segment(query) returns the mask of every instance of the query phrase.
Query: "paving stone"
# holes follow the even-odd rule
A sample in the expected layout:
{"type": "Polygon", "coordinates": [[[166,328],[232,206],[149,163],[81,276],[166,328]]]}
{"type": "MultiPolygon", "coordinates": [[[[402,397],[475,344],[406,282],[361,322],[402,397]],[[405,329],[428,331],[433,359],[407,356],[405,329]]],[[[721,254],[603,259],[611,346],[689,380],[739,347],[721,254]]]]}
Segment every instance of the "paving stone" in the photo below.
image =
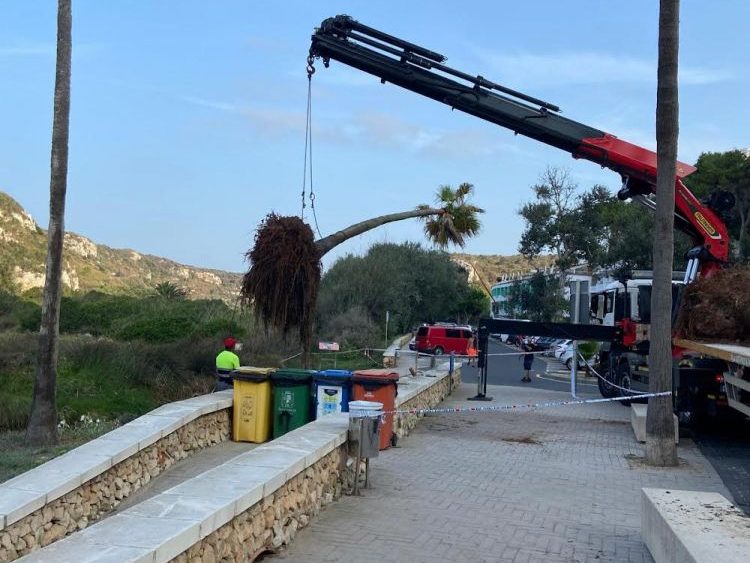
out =
{"type": "MultiPolygon", "coordinates": [[[[409,437],[371,461],[372,488],[363,490],[361,497],[345,497],[322,512],[306,529],[300,531],[286,553],[275,557],[286,563],[316,561],[387,561],[415,563],[426,561],[598,562],[653,561],[640,538],[640,488],[645,486],[713,491],[729,496],[719,477],[691,440],[683,440],[678,450],[682,463],[678,469],[649,468],[642,464],[643,447],[636,442],[629,424],[629,410],[616,403],[546,409],[454,414],[425,417],[409,437]]],[[[552,401],[567,398],[565,394],[528,388],[496,387],[487,391],[497,399],[489,405],[552,401]]],[[[475,385],[463,385],[444,406],[477,406],[463,400],[475,392],[475,385]]]]}

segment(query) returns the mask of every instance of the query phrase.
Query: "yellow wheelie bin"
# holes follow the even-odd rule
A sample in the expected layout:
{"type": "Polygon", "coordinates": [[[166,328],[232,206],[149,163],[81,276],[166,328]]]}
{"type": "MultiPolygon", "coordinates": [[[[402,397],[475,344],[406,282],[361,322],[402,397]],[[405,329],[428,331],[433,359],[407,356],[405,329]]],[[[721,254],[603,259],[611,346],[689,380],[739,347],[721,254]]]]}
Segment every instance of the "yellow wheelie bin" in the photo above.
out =
{"type": "Polygon", "coordinates": [[[270,438],[271,428],[271,390],[270,377],[276,368],[265,368],[244,366],[232,371],[233,385],[233,440],[239,442],[248,442],[261,443],[265,442],[270,438]]]}

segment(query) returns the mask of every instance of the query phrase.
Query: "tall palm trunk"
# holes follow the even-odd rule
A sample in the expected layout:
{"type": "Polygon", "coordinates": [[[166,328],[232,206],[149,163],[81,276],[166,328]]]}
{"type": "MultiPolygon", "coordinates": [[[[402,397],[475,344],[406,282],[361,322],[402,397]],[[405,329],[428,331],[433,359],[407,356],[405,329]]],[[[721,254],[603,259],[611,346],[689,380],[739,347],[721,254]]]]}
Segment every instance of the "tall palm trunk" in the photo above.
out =
{"type": "Polygon", "coordinates": [[[26,435],[28,441],[33,444],[49,444],[57,442],[56,380],[57,372],[63,243],[64,237],[64,212],[67,183],[70,94],[72,39],[72,17],[71,0],[58,0],[57,52],[51,151],[50,210],[48,232],[48,245],[45,283],[43,292],[42,317],[38,342],[38,355],[31,413],[26,435]]]}
{"type": "Polygon", "coordinates": [[[354,237],[373,229],[388,223],[412,218],[423,217],[442,214],[445,210],[433,208],[422,208],[403,212],[383,215],[357,223],[330,235],[316,241],[315,244],[321,257],[328,252],[340,244],[354,237]]]}
{"type": "MultiPolygon", "coordinates": [[[[658,392],[672,390],[671,319],[672,294],[671,283],[673,264],[674,195],[678,131],[678,61],[679,39],[679,0],[661,0],[659,22],[659,44],[656,122],[657,154],[657,179],[654,239],[654,263],[649,364],[650,391],[658,392]]],[[[650,464],[658,466],[677,466],[677,456],[674,435],[672,401],[670,396],[649,398],[646,428],[647,432],[646,457],[650,464]]]]}

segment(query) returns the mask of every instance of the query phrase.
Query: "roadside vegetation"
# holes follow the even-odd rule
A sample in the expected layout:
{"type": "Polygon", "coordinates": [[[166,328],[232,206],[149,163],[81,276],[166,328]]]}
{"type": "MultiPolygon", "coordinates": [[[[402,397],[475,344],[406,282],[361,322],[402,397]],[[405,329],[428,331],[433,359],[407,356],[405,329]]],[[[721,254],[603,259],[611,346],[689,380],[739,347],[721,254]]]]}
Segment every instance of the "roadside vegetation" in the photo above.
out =
{"type": "MultiPolygon", "coordinates": [[[[274,367],[303,367],[300,342],[266,331],[255,323],[250,313],[217,300],[189,300],[174,284],[160,284],[149,297],[110,295],[98,292],[62,297],[60,324],[60,353],[57,384],[58,427],[61,441],[57,446],[33,448],[24,443],[23,434],[29,419],[36,361],[40,308],[38,301],[0,291],[0,450],[0,481],[29,468],[165,403],[212,391],[214,384],[215,360],[223,338],[231,334],[244,344],[239,356],[244,364],[274,367]]],[[[314,328],[315,339],[339,342],[340,352],[315,352],[309,358],[311,369],[362,369],[382,366],[381,350],[385,345],[385,311],[390,311],[389,335],[393,337],[423,320],[471,320],[488,310],[488,301],[481,291],[467,284],[467,275],[443,252],[424,249],[415,244],[373,246],[366,256],[340,258],[321,279],[321,302],[314,328]]]]}

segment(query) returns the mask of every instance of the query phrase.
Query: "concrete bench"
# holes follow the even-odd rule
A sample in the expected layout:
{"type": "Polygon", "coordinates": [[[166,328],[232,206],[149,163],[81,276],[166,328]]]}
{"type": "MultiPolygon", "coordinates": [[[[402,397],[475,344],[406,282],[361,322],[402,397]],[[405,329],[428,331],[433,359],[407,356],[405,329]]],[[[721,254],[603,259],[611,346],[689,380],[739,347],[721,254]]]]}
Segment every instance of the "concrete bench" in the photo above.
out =
{"type": "MultiPolygon", "coordinates": [[[[635,436],[638,442],[646,443],[646,428],[647,408],[647,404],[634,404],[631,405],[631,424],[633,428],[635,436]]],[[[675,443],[679,443],[679,427],[677,415],[674,415],[674,421],[675,443]]]]}
{"type": "Polygon", "coordinates": [[[746,563],[750,557],[750,517],[746,516],[719,493],[643,488],[642,493],[642,517],[641,530],[642,538],[656,563],[746,563]]]}

